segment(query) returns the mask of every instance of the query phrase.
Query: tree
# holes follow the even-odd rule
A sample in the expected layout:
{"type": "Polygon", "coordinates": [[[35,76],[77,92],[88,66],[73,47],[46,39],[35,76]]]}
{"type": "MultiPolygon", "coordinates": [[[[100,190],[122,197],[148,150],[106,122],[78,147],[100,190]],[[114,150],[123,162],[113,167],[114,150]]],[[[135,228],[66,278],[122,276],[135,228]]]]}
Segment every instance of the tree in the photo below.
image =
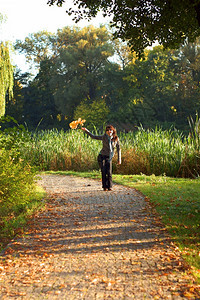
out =
{"type": "Polygon", "coordinates": [[[96,28],[91,26],[82,29],[76,28],[65,28],[61,31],[58,32],[57,42],[59,45],[58,54],[54,62],[56,73],[51,79],[51,85],[55,87],[54,97],[56,105],[61,112],[71,118],[73,117],[74,109],[84,100],[91,103],[102,96],[101,86],[106,66],[110,64],[108,58],[113,55],[114,52],[111,44],[109,40],[109,34],[105,27],[96,28]]]}
{"type": "Polygon", "coordinates": [[[35,63],[37,67],[38,66],[42,60],[52,56],[55,51],[54,42],[53,44],[52,39],[54,39],[55,35],[47,31],[41,31],[39,32],[30,34],[30,35],[25,38],[24,42],[23,43],[20,39],[16,41],[14,46],[16,50],[20,53],[24,53],[26,57],[26,61],[28,62],[35,63]]]}
{"type": "Polygon", "coordinates": [[[9,97],[12,97],[13,93],[13,66],[11,65],[9,51],[9,47],[7,43],[2,43],[4,42],[0,43],[0,117],[4,115],[5,113],[5,106],[6,96],[8,92],[9,97]]]}
{"type": "Polygon", "coordinates": [[[128,116],[126,117],[130,122],[134,122],[137,125],[142,124],[149,127],[154,126],[156,123],[165,124],[173,121],[173,112],[170,107],[173,106],[173,99],[175,95],[175,89],[177,81],[177,78],[174,73],[174,69],[171,62],[175,59],[173,56],[173,51],[165,50],[164,52],[161,46],[157,46],[151,50],[145,51],[146,59],[144,60],[138,59],[125,68],[124,79],[129,85],[126,93],[127,101],[125,106],[121,108],[122,114],[128,116]]]}
{"type": "Polygon", "coordinates": [[[52,77],[54,73],[54,68],[53,70],[51,62],[47,59],[40,62],[40,70],[36,77],[28,84],[28,86],[23,89],[23,113],[24,119],[28,125],[28,128],[32,130],[33,129],[37,128],[38,124],[40,129],[49,129],[53,127],[60,127],[60,123],[57,118],[59,112],[56,108],[53,93],[54,93],[54,89],[50,83],[52,77]]]}
{"type": "MultiPolygon", "coordinates": [[[[194,41],[200,34],[200,0],[148,0],[149,1],[143,0],[110,0],[106,1],[100,0],[73,0],[73,4],[78,7],[77,9],[71,8],[67,10],[69,15],[74,15],[74,19],[76,22],[85,17],[89,19],[97,15],[98,11],[102,10],[104,16],[112,16],[112,20],[111,25],[114,29],[114,36],[129,41],[135,51],[140,55],[147,46],[151,46],[153,42],[157,42],[161,44],[165,47],[176,48],[187,38],[191,41],[194,41]]],[[[60,7],[66,0],[48,0],[47,4],[52,5],[55,3],[60,7]]]]}
{"type": "MultiPolygon", "coordinates": [[[[13,76],[13,67],[10,60],[9,48],[9,44],[6,42],[7,43],[0,42],[0,117],[1,117],[5,114],[6,96],[7,95],[11,98],[13,94],[13,83],[14,85],[13,76]]],[[[3,16],[0,12],[0,24],[5,20],[5,16],[3,16]]]]}
{"type": "Polygon", "coordinates": [[[98,100],[97,100],[90,104],[84,101],[78,106],[77,107],[74,114],[74,119],[78,119],[80,117],[86,120],[86,125],[89,130],[94,130],[94,126],[97,129],[101,129],[105,126],[104,125],[108,120],[109,110],[104,99],[102,98],[98,100]]]}
{"type": "Polygon", "coordinates": [[[174,68],[177,75],[176,91],[173,105],[176,111],[176,118],[179,123],[185,118],[186,123],[189,116],[195,116],[196,112],[200,112],[200,39],[198,39],[193,43],[185,43],[179,50],[175,52],[176,60],[174,68]]]}
{"type": "Polygon", "coordinates": [[[16,47],[21,52],[25,52],[26,58],[38,64],[39,71],[34,81],[27,90],[29,96],[25,97],[26,103],[26,108],[28,113],[27,118],[30,118],[35,110],[35,115],[34,119],[38,121],[38,118],[44,110],[45,104],[51,111],[54,102],[56,106],[55,110],[70,121],[73,116],[75,109],[83,100],[90,104],[97,99],[101,99],[102,93],[102,87],[104,79],[104,72],[107,66],[111,64],[108,59],[114,52],[109,33],[105,26],[100,26],[98,29],[93,26],[89,26],[81,29],[77,27],[65,27],[57,31],[57,35],[46,32],[31,35],[23,42],[17,40],[16,47]]]}
{"type": "Polygon", "coordinates": [[[27,75],[21,75],[19,71],[18,70],[14,72],[14,78],[13,93],[13,97],[11,101],[8,100],[10,99],[6,99],[6,115],[11,116],[19,123],[23,123],[23,97],[23,78],[27,75]]]}

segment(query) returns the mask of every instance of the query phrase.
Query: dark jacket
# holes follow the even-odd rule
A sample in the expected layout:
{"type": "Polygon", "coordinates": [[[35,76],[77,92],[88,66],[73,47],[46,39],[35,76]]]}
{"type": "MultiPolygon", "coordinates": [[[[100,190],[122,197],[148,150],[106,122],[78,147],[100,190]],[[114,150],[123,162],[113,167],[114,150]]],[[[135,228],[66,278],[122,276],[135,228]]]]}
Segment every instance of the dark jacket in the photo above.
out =
{"type": "Polygon", "coordinates": [[[115,141],[105,133],[104,135],[94,135],[88,130],[84,131],[93,139],[100,140],[102,140],[103,146],[100,152],[101,155],[109,156],[110,159],[112,159],[114,155],[114,151],[115,147],[117,148],[118,158],[118,162],[121,163],[121,151],[120,146],[119,139],[118,139],[115,141]]]}

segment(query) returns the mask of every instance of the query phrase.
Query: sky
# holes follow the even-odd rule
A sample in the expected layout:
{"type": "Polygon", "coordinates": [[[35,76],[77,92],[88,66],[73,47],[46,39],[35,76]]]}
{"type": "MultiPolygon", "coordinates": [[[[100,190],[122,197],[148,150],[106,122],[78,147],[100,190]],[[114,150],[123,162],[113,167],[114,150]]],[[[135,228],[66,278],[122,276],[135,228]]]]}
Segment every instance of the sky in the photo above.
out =
{"type": "MultiPolygon", "coordinates": [[[[98,26],[102,23],[106,23],[106,19],[105,19],[100,15],[91,21],[90,22],[83,20],[76,24],[72,21],[72,17],[69,17],[66,12],[67,5],[65,4],[61,7],[47,5],[47,0],[0,0],[0,13],[6,17],[6,21],[0,25],[0,41],[9,41],[14,42],[18,39],[22,40],[31,33],[35,33],[39,31],[46,30],[53,33],[57,31],[57,30],[66,26],[71,26],[75,25],[81,27],[87,26],[92,23],[94,26],[98,26]]],[[[23,71],[27,71],[28,65],[26,64],[24,55],[20,55],[12,54],[12,62],[16,65],[23,71]]],[[[69,3],[73,1],[70,0],[65,0],[69,3]]]]}

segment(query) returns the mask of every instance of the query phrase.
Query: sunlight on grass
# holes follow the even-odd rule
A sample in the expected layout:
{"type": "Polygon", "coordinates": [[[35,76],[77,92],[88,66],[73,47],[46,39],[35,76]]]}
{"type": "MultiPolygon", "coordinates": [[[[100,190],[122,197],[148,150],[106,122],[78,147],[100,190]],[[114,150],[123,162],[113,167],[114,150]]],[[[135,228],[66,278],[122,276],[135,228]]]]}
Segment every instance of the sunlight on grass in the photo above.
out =
{"type": "Polygon", "coordinates": [[[139,176],[135,175],[131,176],[113,175],[114,182],[135,188],[141,192],[147,197],[153,208],[155,208],[158,213],[161,217],[163,222],[171,235],[172,238],[182,252],[183,256],[192,267],[196,277],[200,279],[199,268],[200,270],[200,194],[200,179],[192,179],[172,178],[164,176],[149,176],[141,175],[139,176]]]}

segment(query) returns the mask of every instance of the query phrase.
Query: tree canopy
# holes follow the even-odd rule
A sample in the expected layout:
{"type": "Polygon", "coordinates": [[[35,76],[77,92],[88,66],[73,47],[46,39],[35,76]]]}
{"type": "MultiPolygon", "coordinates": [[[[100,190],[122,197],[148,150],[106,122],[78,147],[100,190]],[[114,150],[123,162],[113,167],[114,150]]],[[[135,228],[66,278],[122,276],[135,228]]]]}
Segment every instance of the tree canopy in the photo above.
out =
{"type": "Polygon", "coordinates": [[[41,32],[30,35],[23,41],[17,41],[15,46],[18,51],[25,53],[27,61],[36,63],[39,71],[31,86],[27,89],[24,98],[24,102],[26,106],[26,111],[22,114],[30,119],[35,110],[34,120],[38,123],[43,117],[47,120],[47,115],[44,116],[44,108],[48,111],[48,115],[52,115],[55,120],[54,111],[68,119],[73,118],[74,111],[78,105],[84,101],[89,105],[94,101],[101,98],[103,94],[101,87],[103,84],[105,71],[111,64],[108,59],[114,54],[113,46],[110,40],[110,34],[104,25],[96,28],[92,25],[81,29],[77,27],[66,27],[58,30],[56,34],[52,34],[47,32],[41,32]],[[46,108],[39,106],[37,102],[46,103],[46,108]]]}
{"type": "Polygon", "coordinates": [[[19,91],[19,85],[14,87],[14,95],[15,103],[7,103],[6,111],[19,122],[25,121],[29,128],[34,129],[40,124],[40,128],[67,128],[69,122],[80,117],[87,120],[87,127],[100,126],[105,122],[111,123],[122,130],[132,130],[141,125],[153,128],[158,125],[167,128],[174,126],[179,129],[187,130],[189,116],[195,117],[196,112],[200,113],[200,38],[193,43],[186,43],[176,50],[172,49],[165,49],[160,45],[144,51],[144,59],[138,58],[126,44],[118,40],[113,41],[108,30],[103,25],[99,28],[89,26],[81,29],[77,27],[66,27],[58,30],[56,34],[42,32],[33,34],[23,41],[17,41],[16,46],[19,51],[24,53],[29,61],[37,63],[38,73],[34,79],[27,79],[27,84],[21,81],[21,75],[14,79],[23,84],[19,91]]]}
{"type": "MultiPolygon", "coordinates": [[[[82,19],[95,17],[100,10],[102,11],[104,16],[111,16],[112,19],[111,24],[114,30],[114,36],[128,41],[132,47],[140,56],[146,47],[152,45],[152,43],[157,42],[167,48],[177,48],[187,38],[189,42],[195,42],[196,37],[200,36],[200,0],[194,0],[144,0],[110,0],[106,1],[102,0],[73,0],[74,7],[69,8],[66,12],[70,15],[73,15],[73,19],[77,22],[82,19]]],[[[49,5],[56,4],[61,7],[66,0],[47,0],[49,5]]]]}

